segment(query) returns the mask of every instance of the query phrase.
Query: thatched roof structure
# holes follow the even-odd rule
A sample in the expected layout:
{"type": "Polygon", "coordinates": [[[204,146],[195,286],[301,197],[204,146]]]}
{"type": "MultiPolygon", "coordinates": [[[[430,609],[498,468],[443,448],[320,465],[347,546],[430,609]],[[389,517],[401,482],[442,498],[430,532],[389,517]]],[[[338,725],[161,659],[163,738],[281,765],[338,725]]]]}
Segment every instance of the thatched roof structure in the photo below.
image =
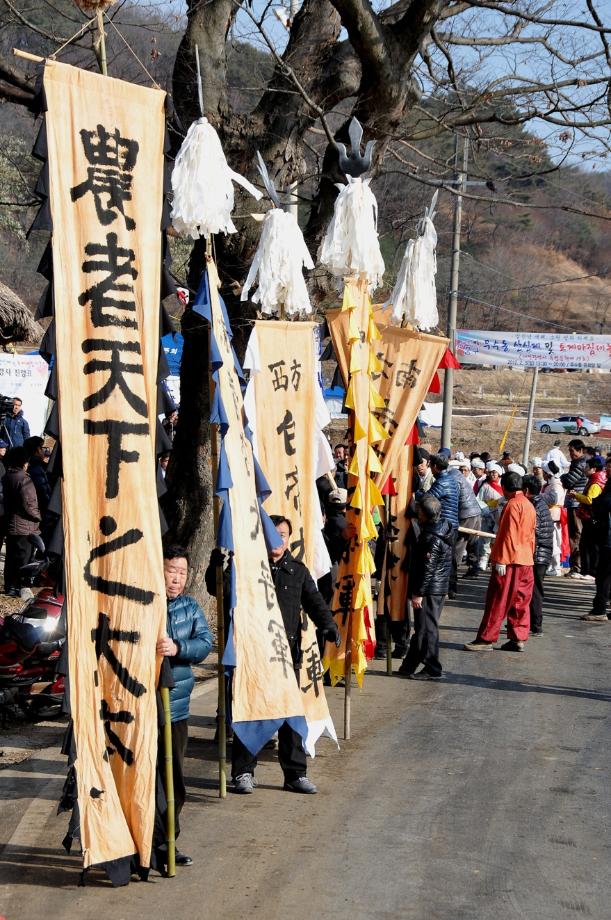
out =
{"type": "Polygon", "coordinates": [[[33,315],[17,294],[0,281],[0,346],[13,342],[19,342],[35,344],[39,344],[43,331],[38,322],[34,320],[33,315]]]}

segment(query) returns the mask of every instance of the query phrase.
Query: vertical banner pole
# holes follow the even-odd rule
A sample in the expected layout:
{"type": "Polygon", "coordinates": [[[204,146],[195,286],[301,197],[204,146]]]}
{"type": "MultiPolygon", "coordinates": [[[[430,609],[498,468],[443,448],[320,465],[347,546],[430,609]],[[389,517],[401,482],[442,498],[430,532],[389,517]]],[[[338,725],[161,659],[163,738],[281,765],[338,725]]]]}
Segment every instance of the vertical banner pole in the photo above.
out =
{"type": "Polygon", "coordinates": [[[350,740],[351,734],[351,700],[352,678],[352,620],[353,612],[350,611],[348,619],[348,627],[346,639],[345,672],[344,722],[344,740],[350,740]]]}
{"type": "MultiPolygon", "coordinates": [[[[225,643],[223,581],[222,565],[218,564],[216,568],[217,645],[218,649],[217,674],[218,690],[217,727],[218,743],[219,798],[226,798],[227,792],[226,747],[226,684],[224,668],[222,661],[225,643]]],[[[216,425],[211,424],[210,429],[212,476],[213,493],[215,492],[218,475],[218,431],[216,425]]],[[[218,496],[214,493],[213,500],[213,522],[216,541],[220,513],[218,496]]],[[[210,361],[212,329],[210,325],[209,329],[208,350],[209,359],[208,364],[210,401],[214,390],[214,383],[210,369],[210,361]]],[[[207,260],[211,260],[210,249],[210,238],[207,242],[207,260]]]]}
{"type": "Polygon", "coordinates": [[[384,495],[385,513],[385,560],[383,574],[382,590],[384,594],[385,626],[386,642],[386,671],[388,676],[392,676],[393,672],[392,665],[392,644],[390,611],[387,607],[387,599],[386,595],[387,585],[388,561],[390,537],[390,494],[384,495]]]}
{"type": "Polygon", "coordinates": [[[107,60],[104,21],[104,15],[101,9],[96,10],[96,17],[99,42],[99,64],[101,73],[105,76],[107,76],[107,60]]]}
{"type": "Polygon", "coordinates": [[[170,703],[170,696],[168,687],[162,687],[160,691],[164,714],[164,756],[167,811],[167,821],[166,828],[168,857],[167,866],[167,877],[174,877],[176,873],[175,866],[175,805],[173,773],[172,737],[170,703]]]}
{"type": "Polygon", "coordinates": [[[534,367],[532,381],[530,398],[526,426],[523,454],[523,464],[528,471],[531,434],[532,428],[538,379],[538,367],[534,367]]]}

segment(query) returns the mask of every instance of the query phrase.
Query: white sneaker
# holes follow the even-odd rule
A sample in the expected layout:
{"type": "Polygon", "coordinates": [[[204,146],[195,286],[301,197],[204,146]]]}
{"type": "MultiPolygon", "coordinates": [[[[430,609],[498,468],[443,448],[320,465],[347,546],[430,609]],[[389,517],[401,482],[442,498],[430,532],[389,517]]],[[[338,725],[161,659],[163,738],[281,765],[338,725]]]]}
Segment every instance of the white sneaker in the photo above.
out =
{"type": "Polygon", "coordinates": [[[581,576],[582,580],[590,583],[594,583],[595,581],[595,577],[590,575],[584,575],[586,576],[581,576]]]}
{"type": "Polygon", "coordinates": [[[20,590],[20,599],[25,601],[32,600],[35,596],[29,587],[25,587],[20,590]]]}
{"type": "Polygon", "coordinates": [[[569,571],[565,577],[571,579],[578,580],[582,580],[583,576],[579,573],[575,571],[569,571]]]}

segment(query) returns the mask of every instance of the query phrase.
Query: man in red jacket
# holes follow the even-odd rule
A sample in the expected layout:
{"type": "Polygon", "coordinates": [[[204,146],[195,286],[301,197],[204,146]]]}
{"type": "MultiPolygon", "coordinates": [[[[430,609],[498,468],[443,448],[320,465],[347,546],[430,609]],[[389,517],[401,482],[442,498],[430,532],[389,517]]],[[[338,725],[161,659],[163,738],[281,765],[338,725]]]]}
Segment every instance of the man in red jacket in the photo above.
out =
{"type": "Polygon", "coordinates": [[[508,640],[501,648],[507,651],[522,652],[529,635],[530,623],[530,606],[533,590],[533,567],[535,544],[536,511],[522,491],[522,477],[513,471],[502,475],[501,484],[507,503],[501,514],[499,527],[490,558],[492,570],[486,598],[484,614],[475,640],[466,644],[464,648],[469,651],[490,651],[498,640],[503,621],[507,619],[508,640]]]}

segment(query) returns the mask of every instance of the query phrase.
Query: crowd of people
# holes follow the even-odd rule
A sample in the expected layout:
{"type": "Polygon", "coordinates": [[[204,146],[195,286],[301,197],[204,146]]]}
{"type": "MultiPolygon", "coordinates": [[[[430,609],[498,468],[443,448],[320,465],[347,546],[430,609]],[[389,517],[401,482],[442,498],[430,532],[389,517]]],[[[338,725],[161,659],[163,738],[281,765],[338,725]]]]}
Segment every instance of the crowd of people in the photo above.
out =
{"type": "Polygon", "coordinates": [[[414,448],[414,550],[411,554],[409,591],[414,618],[414,635],[398,673],[409,678],[438,680],[440,676],[438,625],[445,597],[455,598],[458,592],[458,566],[466,556],[465,578],[477,578],[490,567],[490,574],[482,620],[475,639],[463,646],[469,651],[492,651],[506,619],[508,637],[501,650],[523,653],[528,638],[543,636],[544,577],[559,576],[591,582],[596,586],[591,610],[581,617],[588,622],[607,622],[611,617],[611,453],[604,457],[596,446],[588,447],[578,437],[569,442],[567,459],[558,440],[544,458],[533,457],[529,470],[515,461],[507,450],[497,460],[485,452],[473,452],[469,457],[443,449],[431,456],[424,448],[414,448]]]}

